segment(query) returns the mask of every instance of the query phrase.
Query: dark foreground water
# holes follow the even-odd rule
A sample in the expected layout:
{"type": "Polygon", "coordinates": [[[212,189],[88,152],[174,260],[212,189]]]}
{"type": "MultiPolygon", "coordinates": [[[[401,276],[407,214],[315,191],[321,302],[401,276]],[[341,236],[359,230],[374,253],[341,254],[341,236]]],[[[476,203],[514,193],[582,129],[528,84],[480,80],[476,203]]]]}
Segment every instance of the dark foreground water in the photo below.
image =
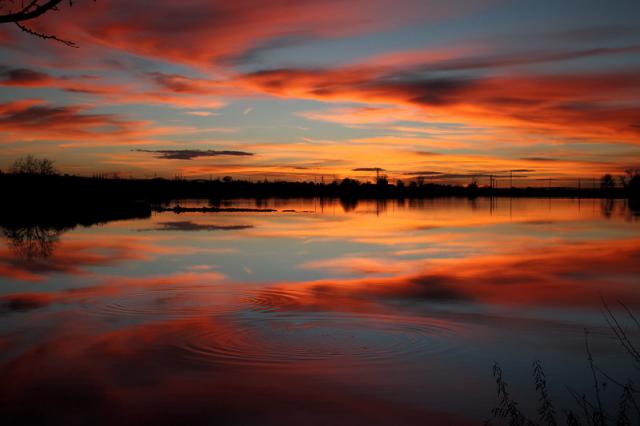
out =
{"type": "MultiPolygon", "coordinates": [[[[600,395],[605,408],[616,411],[621,390],[611,379],[624,383],[638,374],[631,359],[609,328],[603,315],[603,297],[624,325],[632,323],[618,300],[640,313],[640,219],[624,201],[523,199],[438,200],[343,203],[337,202],[269,200],[258,206],[278,209],[278,213],[158,213],[149,218],[62,230],[43,227],[5,228],[0,243],[0,416],[5,424],[276,424],[479,424],[489,417],[497,399],[492,367],[497,361],[520,408],[535,419],[538,396],[531,373],[532,361],[542,361],[556,411],[581,410],[570,392],[594,401],[594,384],[585,346],[585,330],[601,383],[600,395]]],[[[237,201],[232,206],[257,207],[253,201],[237,201]]],[[[628,328],[629,338],[638,339],[637,329],[628,328]]]]}

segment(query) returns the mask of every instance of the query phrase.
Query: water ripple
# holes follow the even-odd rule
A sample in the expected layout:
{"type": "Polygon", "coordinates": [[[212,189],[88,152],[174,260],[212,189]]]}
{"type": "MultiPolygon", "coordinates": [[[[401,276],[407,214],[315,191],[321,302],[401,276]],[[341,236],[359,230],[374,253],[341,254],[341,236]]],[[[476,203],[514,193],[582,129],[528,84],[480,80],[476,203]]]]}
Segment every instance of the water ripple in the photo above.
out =
{"type": "Polygon", "coordinates": [[[161,338],[190,363],[224,366],[274,367],[300,363],[315,364],[330,363],[334,367],[347,367],[353,363],[373,365],[411,363],[433,356],[451,355],[462,350],[460,342],[464,340],[464,327],[458,323],[435,317],[366,310],[354,311],[342,309],[330,310],[317,291],[309,292],[297,289],[264,289],[250,293],[235,291],[228,287],[164,287],[130,292],[87,301],[86,308],[93,314],[110,318],[136,319],[146,323],[167,323],[161,338]]]}
{"type": "Polygon", "coordinates": [[[387,315],[366,315],[324,312],[311,314],[305,313],[284,315],[254,315],[231,319],[225,325],[196,329],[194,335],[184,336],[180,345],[186,357],[196,362],[270,367],[279,365],[304,362],[321,362],[334,360],[373,364],[401,363],[418,358],[454,350],[458,329],[445,321],[428,318],[387,315]]]}
{"type": "Polygon", "coordinates": [[[239,296],[229,288],[205,286],[189,287],[175,287],[149,288],[130,290],[119,294],[99,297],[85,301],[84,306],[91,314],[104,317],[133,318],[144,320],[169,320],[223,315],[238,311],[239,296]]]}

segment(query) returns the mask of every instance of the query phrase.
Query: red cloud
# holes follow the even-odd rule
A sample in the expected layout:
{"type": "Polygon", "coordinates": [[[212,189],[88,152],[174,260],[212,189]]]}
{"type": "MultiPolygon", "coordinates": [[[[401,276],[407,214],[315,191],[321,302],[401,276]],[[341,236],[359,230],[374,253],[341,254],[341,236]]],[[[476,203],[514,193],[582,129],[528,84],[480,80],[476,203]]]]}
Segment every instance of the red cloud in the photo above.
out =
{"type": "Polygon", "coordinates": [[[425,113],[440,115],[444,117],[464,118],[469,121],[486,125],[511,126],[532,132],[547,132],[575,137],[625,140],[640,144],[640,110],[632,103],[640,97],[640,73],[633,71],[581,74],[501,76],[482,78],[444,77],[405,77],[399,72],[389,72],[387,68],[361,66],[350,68],[306,70],[300,69],[283,69],[253,73],[243,76],[246,86],[278,96],[304,98],[331,101],[390,104],[419,108],[425,113]]]}
{"type": "Polygon", "coordinates": [[[146,89],[137,85],[112,84],[99,77],[91,75],[56,77],[41,71],[28,68],[14,68],[0,65],[0,86],[7,86],[31,88],[37,87],[59,89],[70,93],[96,96],[111,104],[149,103],[156,104],[166,104],[180,108],[218,108],[224,104],[218,99],[210,95],[228,95],[232,92],[229,84],[210,80],[190,78],[173,74],[167,74],[156,72],[148,73],[150,88],[146,89]]]}
{"type": "Polygon", "coordinates": [[[130,120],[115,114],[101,114],[91,112],[89,105],[73,105],[55,106],[38,99],[33,99],[4,103],[0,103],[0,142],[31,141],[59,141],[67,143],[82,143],[86,146],[91,146],[121,144],[125,145],[152,144],[159,142],[156,136],[188,131],[194,129],[181,127],[164,127],[152,126],[151,122],[145,121],[130,120]]]}
{"type": "Polygon", "coordinates": [[[97,139],[107,139],[112,142],[122,138],[131,143],[131,138],[143,134],[144,122],[127,120],[112,114],[98,114],[86,112],[88,107],[79,105],[53,106],[38,100],[25,100],[0,104],[0,131],[6,134],[4,139],[10,139],[12,134],[27,140],[56,140],[73,141],[82,140],[91,141],[97,139]]]}
{"type": "Polygon", "coordinates": [[[49,84],[55,80],[45,73],[25,68],[12,68],[0,66],[0,84],[8,86],[27,86],[25,87],[40,86],[49,84]]]}
{"type": "MultiPolygon", "coordinates": [[[[490,129],[486,138],[468,134],[444,144],[449,148],[464,141],[476,145],[520,142],[525,145],[537,135],[584,141],[640,143],[640,74],[637,69],[619,67],[605,71],[581,71],[542,74],[522,71],[527,66],[606,56],[637,54],[640,45],[599,45],[594,48],[520,50],[509,53],[491,46],[486,39],[469,43],[455,41],[430,49],[380,53],[367,59],[355,58],[351,66],[319,69],[281,68],[241,74],[230,65],[248,65],[267,50],[294,45],[318,38],[344,37],[464,14],[487,3],[462,0],[447,2],[404,0],[399,3],[385,0],[325,1],[242,0],[231,2],[196,0],[185,2],[144,0],[135,2],[116,0],[108,2],[85,2],[31,22],[35,28],[78,42],[83,49],[70,49],[28,38],[29,42],[37,43],[42,56],[25,59],[31,63],[54,63],[61,68],[76,66],[94,72],[107,64],[118,71],[102,78],[61,76],[19,66],[0,68],[0,85],[55,88],[111,105],[130,103],[153,105],[160,104],[196,110],[189,113],[207,116],[206,109],[222,107],[222,101],[258,93],[287,98],[303,98],[329,102],[351,102],[362,104],[335,112],[297,113],[303,117],[356,125],[387,124],[384,130],[400,131],[389,126],[396,121],[461,123],[468,127],[490,129]],[[205,73],[179,75],[176,67],[166,68],[154,62],[141,61],[135,56],[144,56],[176,65],[190,64],[205,73]],[[120,73],[137,81],[125,84],[120,73]],[[215,78],[206,75],[215,69],[215,78]],[[95,57],[108,57],[98,62],[95,57]]],[[[89,141],[93,144],[120,143],[152,143],[155,135],[166,133],[166,129],[152,129],[153,124],[102,114],[92,114],[84,104],[64,107],[32,106],[19,114],[28,120],[0,110],[0,127],[4,140],[23,139],[89,141]],[[62,123],[60,119],[33,118],[39,116],[65,117],[78,123],[62,123]]],[[[17,43],[27,36],[11,33],[17,43]]]]}
{"type": "Polygon", "coordinates": [[[295,43],[300,39],[336,37],[392,28],[402,24],[430,21],[463,14],[483,6],[492,1],[452,0],[447,2],[408,0],[392,2],[388,0],[358,0],[347,2],[336,0],[318,2],[314,0],[301,0],[294,2],[278,0],[240,0],[231,2],[199,0],[185,2],[141,0],[134,3],[124,0],[79,4],[58,14],[51,14],[31,24],[38,30],[56,33],[59,37],[72,39],[82,46],[92,43],[159,59],[202,65],[227,62],[262,49],[289,43],[295,43]]]}

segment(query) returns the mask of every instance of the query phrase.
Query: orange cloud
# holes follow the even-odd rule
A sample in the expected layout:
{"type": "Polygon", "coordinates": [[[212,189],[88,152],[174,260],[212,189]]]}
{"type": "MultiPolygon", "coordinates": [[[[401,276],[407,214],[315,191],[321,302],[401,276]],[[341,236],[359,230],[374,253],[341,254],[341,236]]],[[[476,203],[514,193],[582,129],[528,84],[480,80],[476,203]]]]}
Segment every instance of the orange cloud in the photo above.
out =
{"type": "Polygon", "coordinates": [[[5,66],[0,66],[0,85],[5,86],[28,88],[41,88],[58,89],[69,93],[89,96],[111,104],[160,104],[180,108],[207,108],[216,109],[222,107],[225,103],[220,99],[220,95],[229,95],[233,93],[232,89],[229,84],[211,80],[189,78],[177,75],[155,72],[146,74],[152,84],[113,84],[100,77],[92,75],[70,76],[57,77],[31,68],[13,68],[5,66]],[[145,86],[153,86],[146,89],[145,86]]]}
{"type": "MultiPolygon", "coordinates": [[[[253,177],[273,171],[277,178],[305,179],[328,173],[345,177],[352,168],[367,167],[372,164],[354,164],[356,158],[370,163],[367,146],[386,143],[398,149],[387,156],[377,156],[378,166],[400,172],[440,167],[464,174],[477,162],[486,161],[476,169],[521,168],[524,159],[548,155],[511,155],[514,147],[587,143],[608,144],[612,147],[598,165],[599,154],[607,149],[588,147],[582,153],[552,156],[565,162],[537,164],[540,173],[575,175],[617,171],[630,165],[622,162],[638,153],[620,154],[620,144],[640,144],[639,74],[633,66],[618,65],[593,71],[565,67],[571,71],[535,72],[529,67],[602,57],[612,62],[615,58],[638,53],[640,46],[633,44],[506,50],[496,39],[456,40],[424,49],[386,51],[386,44],[369,56],[352,58],[348,65],[301,68],[258,68],[269,51],[319,39],[343,38],[463,15],[492,3],[461,0],[447,2],[405,0],[399,4],[385,0],[346,2],[335,0],[319,3],[309,0],[294,2],[244,0],[230,4],[197,0],[185,3],[141,1],[132,6],[129,1],[117,0],[102,4],[81,4],[33,22],[34,28],[76,41],[84,48],[69,50],[57,45],[41,44],[42,55],[27,60],[34,69],[22,65],[0,66],[0,84],[13,87],[57,89],[83,98],[58,114],[81,124],[61,124],[45,119],[42,127],[32,121],[17,124],[16,117],[6,116],[0,128],[4,141],[63,139],[67,147],[82,141],[85,146],[152,144],[162,139],[169,145],[194,129],[160,126],[151,122],[91,113],[90,106],[131,104],[172,106],[202,121],[233,100],[266,95],[289,99],[311,99],[328,103],[350,103],[320,110],[295,112],[296,116],[378,133],[376,137],[329,140],[312,129],[303,141],[320,146],[317,150],[287,146],[280,135],[272,140],[244,138],[244,143],[267,146],[267,154],[252,159],[252,164],[202,164],[166,171],[167,176],[176,172],[191,176],[231,172],[253,177]],[[45,72],[45,66],[61,69],[81,68],[93,75],[64,75],[45,72]],[[438,148],[464,151],[427,162],[418,152],[442,153],[438,148]],[[360,144],[344,157],[340,144],[360,144]],[[567,172],[566,165],[578,165],[567,172]],[[98,62],[94,56],[109,58],[98,62]]],[[[157,170],[158,163],[128,162],[133,167],[157,170]]],[[[248,134],[255,134],[254,118],[252,113],[244,122],[248,134]]],[[[25,35],[11,32],[17,52],[25,35]]],[[[113,156],[113,164],[124,164],[126,160],[113,156]]]]}
{"type": "Polygon", "coordinates": [[[117,114],[103,114],[91,112],[92,104],[76,104],[56,106],[39,99],[28,99],[19,101],[0,103],[0,142],[54,141],[63,143],[60,147],[79,146],[87,147],[94,146],[166,144],[168,140],[161,140],[161,136],[181,135],[214,132],[228,133],[237,130],[232,128],[199,128],[187,126],[161,126],[146,120],[132,120],[117,114]]]}
{"type": "Polygon", "coordinates": [[[146,122],[134,121],[124,119],[115,115],[87,113],[88,107],[79,105],[61,106],[52,106],[40,100],[24,100],[0,104],[0,131],[5,141],[18,138],[22,140],[35,140],[94,141],[98,139],[107,140],[113,143],[119,140],[123,143],[130,143],[137,138],[143,137],[149,130],[145,131],[146,122]]]}
{"type": "MultiPolygon", "coordinates": [[[[348,68],[318,70],[284,69],[257,72],[242,77],[248,86],[277,96],[301,98],[338,102],[378,103],[402,107],[412,107],[445,121],[466,120],[472,124],[494,127],[509,126],[519,132],[558,134],[568,137],[602,140],[614,139],[640,144],[640,117],[637,107],[628,103],[637,100],[640,95],[640,73],[633,71],[581,74],[500,76],[481,78],[449,77],[434,78],[428,77],[402,78],[379,68],[354,67],[348,68]]],[[[345,123],[349,121],[349,116],[306,113],[307,118],[317,118],[345,123]]],[[[371,121],[360,119],[356,113],[353,120],[354,124],[371,121]]],[[[397,119],[405,119],[407,114],[403,112],[397,119]]],[[[393,118],[394,109],[388,111],[393,118]]]]}

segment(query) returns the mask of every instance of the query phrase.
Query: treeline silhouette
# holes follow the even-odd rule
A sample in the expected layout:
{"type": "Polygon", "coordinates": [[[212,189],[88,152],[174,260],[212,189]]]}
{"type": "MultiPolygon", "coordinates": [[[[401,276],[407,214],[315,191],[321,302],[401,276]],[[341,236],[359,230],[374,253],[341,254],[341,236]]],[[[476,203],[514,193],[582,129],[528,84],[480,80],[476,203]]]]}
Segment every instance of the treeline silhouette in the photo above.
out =
{"type": "Polygon", "coordinates": [[[632,178],[631,183],[623,187],[603,186],[596,188],[539,187],[513,188],[494,188],[475,184],[459,185],[432,183],[420,184],[416,182],[391,184],[385,179],[380,179],[375,183],[359,181],[347,178],[329,183],[273,181],[254,182],[229,178],[204,180],[200,179],[126,179],[53,175],[5,173],[0,175],[0,183],[7,203],[3,215],[22,207],[30,207],[39,211],[48,210],[51,215],[67,206],[86,209],[88,214],[107,214],[129,211],[136,214],[146,211],[144,205],[159,205],[170,200],[187,199],[203,199],[218,200],[238,198],[298,198],[317,197],[349,199],[419,198],[442,197],[561,197],[600,198],[640,198],[640,178],[632,178]]]}
{"type": "Polygon", "coordinates": [[[119,194],[120,187],[112,182],[103,182],[102,186],[99,180],[73,176],[23,174],[6,174],[0,174],[0,188],[2,188],[3,204],[0,210],[0,227],[8,229],[37,226],[63,231],[78,226],[86,226],[118,220],[149,217],[152,211],[150,203],[134,196],[134,192],[127,188],[119,194]]]}

